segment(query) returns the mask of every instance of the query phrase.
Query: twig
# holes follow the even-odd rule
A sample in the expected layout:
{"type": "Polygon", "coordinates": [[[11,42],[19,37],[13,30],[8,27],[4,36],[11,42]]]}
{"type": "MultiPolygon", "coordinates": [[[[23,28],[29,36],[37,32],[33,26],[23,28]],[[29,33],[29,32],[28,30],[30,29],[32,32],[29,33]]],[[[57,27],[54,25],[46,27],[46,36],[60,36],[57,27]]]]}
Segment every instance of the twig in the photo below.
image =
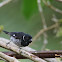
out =
{"type": "Polygon", "coordinates": [[[59,28],[59,25],[58,20],[54,14],[52,20],[53,21],[57,24],[57,26],[54,30],[54,33],[57,33],[59,28]]]}
{"type": "Polygon", "coordinates": [[[62,0],[54,0],[57,1],[62,2],[62,0]]]}
{"type": "MultiPolygon", "coordinates": [[[[59,51],[58,50],[55,50],[55,51],[51,51],[54,52],[50,55],[50,53],[48,54],[47,52],[50,52],[50,51],[43,51],[43,54],[42,54],[42,50],[41,53],[38,54],[38,55],[36,54],[38,57],[43,58],[49,62],[58,62],[57,59],[55,58],[55,54],[54,53],[60,54],[59,55],[61,55],[60,49],[59,51]],[[47,58],[48,55],[50,58],[47,58]],[[56,53],[55,51],[57,51],[56,53]],[[44,53],[44,52],[46,52],[44,53]],[[42,56],[42,55],[44,55],[42,56]],[[41,55],[40,54],[41,54],[41,55]],[[45,56],[44,56],[45,55],[45,56]],[[45,57],[45,58],[44,58],[45,57]]],[[[24,50],[28,50],[28,51],[35,51],[37,53],[37,51],[29,47],[25,47],[24,50]]],[[[33,54],[36,55],[33,53],[33,54]]],[[[57,25],[58,26],[58,25],[57,25]]],[[[30,52],[31,53],[31,52],[30,52]]],[[[19,57],[19,56],[18,56],[19,57]]],[[[22,57],[23,58],[23,57],[22,57]]],[[[26,57],[25,57],[26,58],[26,57]]]]}
{"type": "Polygon", "coordinates": [[[44,4],[56,12],[60,13],[61,14],[62,14],[62,10],[59,9],[54,7],[54,5],[53,7],[49,1],[47,2],[44,0],[42,0],[44,4]]]}
{"type": "Polygon", "coordinates": [[[41,0],[37,0],[38,6],[38,7],[40,14],[42,21],[44,30],[46,28],[47,28],[44,15],[43,12],[43,10],[41,4],[41,0]]]}
{"type": "Polygon", "coordinates": [[[16,58],[8,56],[5,54],[1,52],[0,53],[0,57],[10,62],[19,62],[16,58]]]}
{"type": "Polygon", "coordinates": [[[8,42],[9,42],[9,40],[2,38],[0,38],[0,46],[7,49],[12,50],[12,51],[18,53],[16,54],[22,55],[34,61],[35,62],[47,62],[45,60],[41,59],[38,57],[24,50],[19,48],[14,44],[12,42],[8,45],[5,44],[8,42]]]}
{"type": "MultiPolygon", "coordinates": [[[[41,0],[37,0],[39,10],[41,17],[43,25],[43,28],[46,29],[47,27],[45,20],[44,14],[43,11],[41,4],[41,0]]],[[[42,50],[44,50],[48,42],[47,40],[47,36],[46,32],[43,33],[44,37],[44,40],[42,48],[42,50]]]]}
{"type": "MultiPolygon", "coordinates": [[[[53,50],[49,51],[28,51],[28,52],[33,54],[41,58],[61,58],[62,52],[62,50],[53,50]]],[[[12,57],[14,56],[15,57],[18,59],[27,59],[27,58],[21,55],[17,55],[16,53],[12,52],[2,52],[5,54],[12,57]]]]}
{"type": "Polygon", "coordinates": [[[7,62],[8,62],[8,61],[0,57],[0,60],[7,62]]]}
{"type": "MultiPolygon", "coordinates": [[[[52,29],[57,27],[59,25],[55,24],[51,26],[46,29],[42,29],[34,36],[33,41],[36,41],[38,37],[44,33],[44,32],[52,29]]],[[[32,43],[33,43],[33,42],[32,41],[32,43]]]]}
{"type": "Polygon", "coordinates": [[[5,0],[1,2],[0,3],[0,7],[4,6],[5,5],[11,1],[13,0],[5,0]]]}
{"type": "Polygon", "coordinates": [[[46,58],[44,59],[48,62],[60,62],[62,61],[58,61],[57,58],[46,58]]]}

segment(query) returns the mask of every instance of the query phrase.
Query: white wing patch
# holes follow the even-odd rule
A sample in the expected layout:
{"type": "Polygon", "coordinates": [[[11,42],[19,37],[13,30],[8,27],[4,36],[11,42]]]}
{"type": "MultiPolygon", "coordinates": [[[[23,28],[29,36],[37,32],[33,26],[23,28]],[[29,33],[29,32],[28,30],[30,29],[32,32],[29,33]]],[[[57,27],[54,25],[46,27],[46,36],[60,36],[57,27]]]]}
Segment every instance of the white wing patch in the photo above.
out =
{"type": "Polygon", "coordinates": [[[15,36],[15,34],[12,35],[15,36]]]}
{"type": "Polygon", "coordinates": [[[25,41],[24,37],[26,36],[24,34],[23,39],[25,41]]]}

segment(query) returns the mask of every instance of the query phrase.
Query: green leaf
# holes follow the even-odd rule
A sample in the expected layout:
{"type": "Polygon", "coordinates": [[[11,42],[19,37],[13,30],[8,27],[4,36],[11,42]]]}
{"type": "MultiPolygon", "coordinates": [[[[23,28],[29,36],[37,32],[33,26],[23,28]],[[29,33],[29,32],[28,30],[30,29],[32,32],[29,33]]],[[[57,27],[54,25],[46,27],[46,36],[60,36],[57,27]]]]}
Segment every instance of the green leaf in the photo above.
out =
{"type": "Polygon", "coordinates": [[[58,19],[60,20],[57,22],[62,23],[62,19],[58,19]]]}
{"type": "Polygon", "coordinates": [[[4,28],[1,24],[0,27],[0,34],[3,30],[4,28]]]}
{"type": "Polygon", "coordinates": [[[54,0],[44,0],[46,1],[50,1],[50,2],[54,0]]]}
{"type": "Polygon", "coordinates": [[[1,3],[3,0],[0,0],[1,3]]]}
{"type": "Polygon", "coordinates": [[[42,0],[41,1],[41,6],[44,7],[45,6],[42,0]]]}
{"type": "Polygon", "coordinates": [[[58,37],[62,36],[62,27],[60,27],[56,35],[58,37]]]}
{"type": "Polygon", "coordinates": [[[37,5],[37,0],[23,0],[22,8],[22,12],[26,18],[30,18],[33,14],[34,13],[38,10],[37,5]]]}

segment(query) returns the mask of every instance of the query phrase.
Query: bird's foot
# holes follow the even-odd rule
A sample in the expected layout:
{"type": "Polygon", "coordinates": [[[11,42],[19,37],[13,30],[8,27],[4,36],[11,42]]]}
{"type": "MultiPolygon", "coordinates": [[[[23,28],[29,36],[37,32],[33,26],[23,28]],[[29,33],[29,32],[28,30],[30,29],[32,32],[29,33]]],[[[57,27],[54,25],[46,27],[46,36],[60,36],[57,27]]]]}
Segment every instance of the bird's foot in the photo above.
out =
{"type": "Polygon", "coordinates": [[[11,43],[9,42],[5,44],[7,45],[6,46],[11,43]]]}

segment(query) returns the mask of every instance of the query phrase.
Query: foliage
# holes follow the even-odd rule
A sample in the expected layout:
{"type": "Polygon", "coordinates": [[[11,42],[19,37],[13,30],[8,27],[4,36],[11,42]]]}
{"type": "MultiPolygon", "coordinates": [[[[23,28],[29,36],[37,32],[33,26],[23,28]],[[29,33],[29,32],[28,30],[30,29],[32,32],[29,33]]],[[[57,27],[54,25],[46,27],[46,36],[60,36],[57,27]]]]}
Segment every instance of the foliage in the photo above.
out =
{"type": "Polygon", "coordinates": [[[62,19],[59,19],[58,24],[59,22],[59,29],[56,35],[57,37],[61,37],[62,35],[62,19]]]}
{"type": "Polygon", "coordinates": [[[0,0],[1,3],[3,0],[0,0]]]}
{"type": "Polygon", "coordinates": [[[3,25],[0,25],[0,34],[2,32],[4,28],[3,25]]]}
{"type": "Polygon", "coordinates": [[[38,10],[37,5],[37,1],[35,0],[23,0],[23,6],[22,4],[23,8],[22,6],[22,11],[24,15],[26,18],[30,18],[31,15],[32,17],[33,13],[34,13],[38,10]]]}
{"type": "MultiPolygon", "coordinates": [[[[7,4],[0,8],[0,25],[2,25],[6,26],[5,27],[5,30],[12,32],[10,31],[20,31],[31,34],[33,37],[37,34],[36,33],[40,31],[41,28],[42,30],[43,26],[42,21],[40,17],[38,9],[37,0],[21,0],[23,1],[17,0],[18,1],[14,2],[16,0],[12,1],[12,2],[7,4]],[[29,19],[29,21],[26,21],[26,19],[29,19]],[[22,11],[21,13],[20,8],[20,6],[22,11]]],[[[60,44],[61,39],[62,41],[61,35],[62,37],[62,26],[60,25],[59,29],[57,33],[57,37],[58,36],[61,38],[56,38],[54,32],[53,34],[53,29],[47,32],[48,36],[48,42],[49,40],[47,47],[46,48],[53,50],[58,49],[58,50],[62,49],[62,44],[60,44]]],[[[54,24],[54,23],[55,22],[51,21],[53,13],[54,14],[58,17],[57,18],[61,19],[62,18],[62,14],[61,16],[60,14],[55,12],[49,8],[45,6],[45,5],[42,1],[42,0],[41,1],[41,5],[44,10],[43,11],[45,16],[46,22],[48,27],[54,24]]],[[[33,48],[37,50],[40,50],[42,46],[43,42],[43,37],[41,36],[35,41],[37,42],[35,42],[30,46],[33,48]]],[[[62,7],[62,3],[59,3],[54,0],[47,0],[45,1],[49,1],[54,4],[53,5],[53,6],[58,8],[61,9],[62,9],[61,5],[62,7]]],[[[1,37],[8,38],[9,40],[9,36],[4,34],[3,32],[1,35],[0,33],[0,35],[1,37]]],[[[1,28],[0,32],[1,31],[2,33],[2,31],[4,28],[3,26],[0,26],[1,28]]],[[[62,23],[62,20],[58,22],[61,24],[62,23]]],[[[0,51],[4,51],[4,50],[0,48],[0,51]]],[[[23,60],[21,61],[23,62],[23,60]]],[[[3,0],[0,0],[1,1],[3,0]]]]}
{"type": "MultiPolygon", "coordinates": [[[[22,9],[21,7],[22,11],[23,15],[24,13],[25,18],[29,19],[34,13],[38,12],[38,6],[37,8],[38,3],[37,5],[37,0],[23,0],[22,5],[22,9]]],[[[43,2],[42,1],[42,0],[41,1],[41,6],[44,7],[45,6],[43,2]]],[[[45,0],[48,1],[53,1],[51,0],[45,0]]]]}
{"type": "Polygon", "coordinates": [[[60,27],[56,35],[58,37],[62,36],[62,27],[60,27]]]}

